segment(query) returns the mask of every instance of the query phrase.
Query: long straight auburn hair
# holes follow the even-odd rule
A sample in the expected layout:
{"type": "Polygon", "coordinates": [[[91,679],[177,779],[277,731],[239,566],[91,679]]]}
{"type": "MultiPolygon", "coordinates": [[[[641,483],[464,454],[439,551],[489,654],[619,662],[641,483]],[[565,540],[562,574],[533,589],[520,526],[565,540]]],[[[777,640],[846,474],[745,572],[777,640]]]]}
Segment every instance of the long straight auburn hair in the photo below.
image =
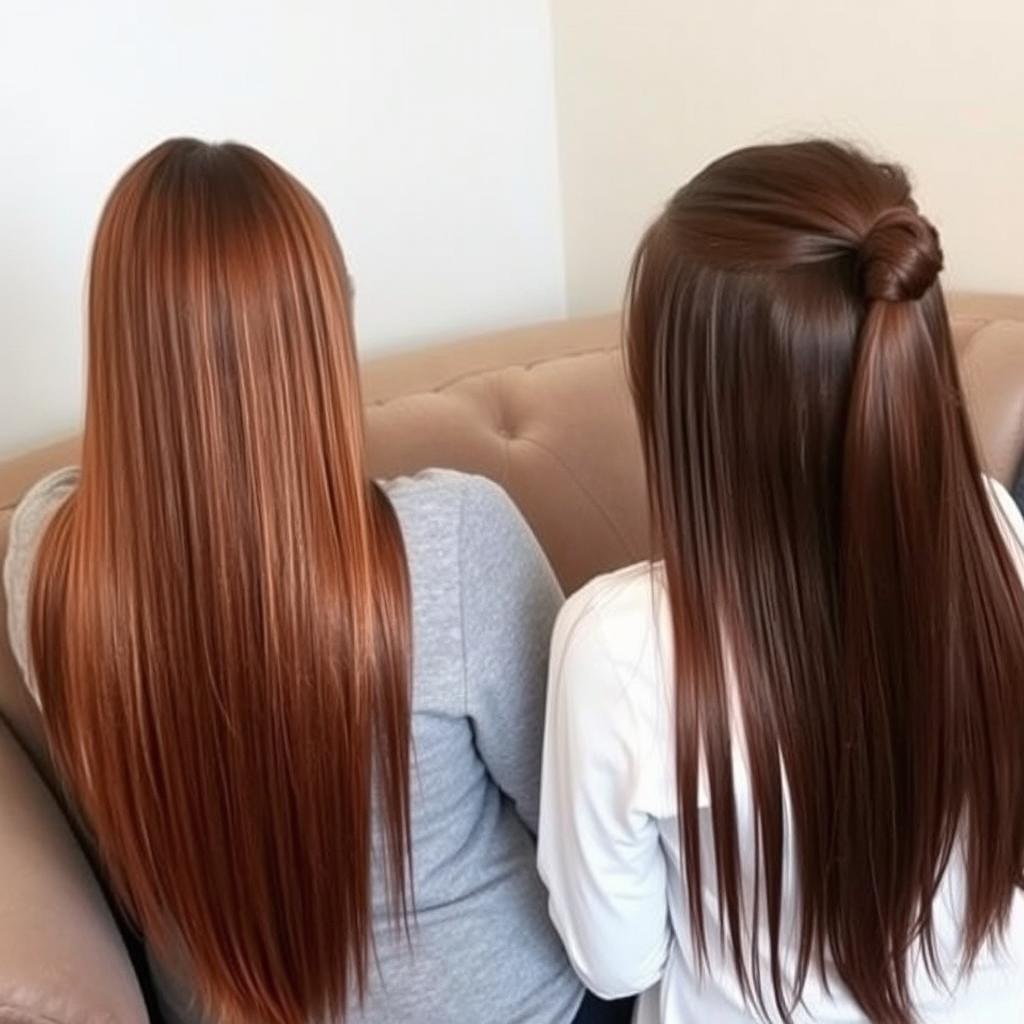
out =
{"type": "Polygon", "coordinates": [[[96,235],[88,287],[88,388],[80,481],[42,537],[31,593],[31,649],[50,740],[60,772],[93,835],[117,893],[157,953],[187,956],[206,1006],[222,1021],[299,1024],[339,1014],[364,991],[372,945],[373,793],[381,800],[387,881],[395,914],[405,915],[409,873],[410,601],[404,552],[395,515],[365,470],[363,421],[344,260],[325,213],[297,180],[251,147],[177,139],[158,145],[127,171],[107,201],[96,235]]]}
{"type": "Polygon", "coordinates": [[[933,974],[942,971],[931,906],[954,852],[964,865],[963,970],[1004,930],[1015,891],[1024,879],[1024,593],[986,489],[967,417],[938,273],[943,261],[936,231],[918,212],[904,171],[827,141],[741,149],[711,164],[673,197],[641,242],[631,274],[626,329],[631,382],[644,444],[653,520],[663,553],[674,643],[677,796],[690,929],[701,967],[706,969],[709,943],[701,887],[717,891],[721,933],[746,999],[761,1015],[790,1020],[812,966],[826,979],[838,975],[870,1021],[905,1024],[915,1019],[910,980],[917,954],[933,974]],[[780,956],[787,799],[799,897],[795,966],[788,979],[780,956]],[[749,766],[756,851],[740,851],[732,754],[742,742],[749,766]],[[714,860],[702,866],[697,797],[702,765],[710,786],[714,860]],[[753,856],[754,899],[744,902],[742,855],[753,856]],[[771,981],[761,976],[758,942],[768,936],[771,981]]]}

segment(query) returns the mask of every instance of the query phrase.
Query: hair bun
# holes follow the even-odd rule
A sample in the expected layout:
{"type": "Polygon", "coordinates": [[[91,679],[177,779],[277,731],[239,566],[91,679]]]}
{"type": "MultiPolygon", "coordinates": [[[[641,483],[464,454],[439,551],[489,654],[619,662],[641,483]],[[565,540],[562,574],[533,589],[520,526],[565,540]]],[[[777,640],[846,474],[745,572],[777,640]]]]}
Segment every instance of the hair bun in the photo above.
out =
{"type": "Polygon", "coordinates": [[[937,231],[931,223],[910,207],[899,206],[888,209],[876,220],[860,244],[859,254],[863,291],[867,299],[894,302],[912,301],[921,298],[934,282],[943,265],[943,256],[937,231]]]}

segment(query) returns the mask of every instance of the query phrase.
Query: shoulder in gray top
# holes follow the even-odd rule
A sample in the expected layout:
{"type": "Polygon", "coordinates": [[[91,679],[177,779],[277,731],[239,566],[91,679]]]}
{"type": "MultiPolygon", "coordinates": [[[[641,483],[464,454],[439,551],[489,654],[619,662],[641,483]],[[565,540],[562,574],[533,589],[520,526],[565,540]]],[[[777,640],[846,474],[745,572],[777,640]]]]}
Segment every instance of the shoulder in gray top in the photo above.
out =
{"type": "MultiPolygon", "coordinates": [[[[367,1024],[563,1024],[573,1018],[583,993],[548,920],[545,895],[534,867],[548,642],[562,596],[543,553],[515,506],[498,486],[484,479],[446,471],[431,471],[384,485],[400,521],[410,571],[413,613],[413,718],[412,835],[416,912],[411,945],[389,923],[383,879],[374,891],[377,963],[364,1007],[346,1018],[367,1024]]],[[[24,671],[27,667],[26,595],[39,534],[55,508],[76,483],[74,470],[52,475],[33,489],[14,515],[5,572],[12,646],[24,671]]],[[[201,1020],[188,995],[187,972],[164,964],[153,964],[169,1021],[201,1020]]]]}

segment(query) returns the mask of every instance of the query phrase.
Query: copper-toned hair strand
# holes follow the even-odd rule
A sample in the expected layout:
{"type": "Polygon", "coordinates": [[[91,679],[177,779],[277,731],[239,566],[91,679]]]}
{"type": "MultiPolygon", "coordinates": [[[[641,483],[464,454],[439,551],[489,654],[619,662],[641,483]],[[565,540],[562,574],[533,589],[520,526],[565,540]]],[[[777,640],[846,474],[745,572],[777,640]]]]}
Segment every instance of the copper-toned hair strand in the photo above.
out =
{"type": "Polygon", "coordinates": [[[144,156],[120,179],[104,210],[95,240],[88,294],[88,396],[80,483],[43,538],[34,579],[31,644],[49,733],[60,769],[93,834],[118,894],[158,952],[186,954],[206,1005],[225,1022],[300,1024],[343,1012],[365,989],[371,950],[372,792],[380,791],[387,873],[396,913],[404,914],[409,870],[409,593],[401,535],[389,502],[368,478],[363,453],[363,420],[343,258],[325,214],[305,189],[272,161],[245,146],[173,139],[144,156]]]}

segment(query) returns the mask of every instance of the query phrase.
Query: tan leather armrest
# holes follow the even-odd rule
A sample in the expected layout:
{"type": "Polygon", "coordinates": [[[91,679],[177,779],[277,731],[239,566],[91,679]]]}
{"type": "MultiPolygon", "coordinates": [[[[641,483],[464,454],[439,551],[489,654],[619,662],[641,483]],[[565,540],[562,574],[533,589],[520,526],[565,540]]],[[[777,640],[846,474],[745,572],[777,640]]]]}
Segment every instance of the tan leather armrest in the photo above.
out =
{"type": "Polygon", "coordinates": [[[5,724],[0,721],[0,1022],[27,1024],[148,1024],[148,1018],[137,980],[119,932],[97,882],[60,809],[5,724]]]}

